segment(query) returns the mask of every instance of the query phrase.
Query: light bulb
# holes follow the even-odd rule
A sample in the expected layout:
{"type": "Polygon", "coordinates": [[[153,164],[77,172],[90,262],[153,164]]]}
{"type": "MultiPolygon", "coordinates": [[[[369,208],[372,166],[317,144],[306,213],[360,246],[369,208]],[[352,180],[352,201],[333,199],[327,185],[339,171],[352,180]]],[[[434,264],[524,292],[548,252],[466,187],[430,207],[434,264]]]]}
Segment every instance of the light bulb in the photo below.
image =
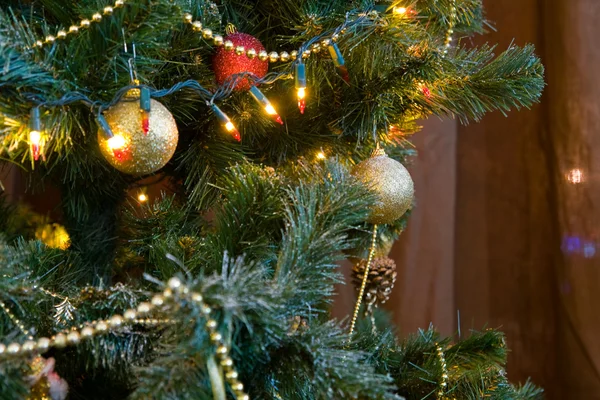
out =
{"type": "Polygon", "coordinates": [[[299,57],[299,61],[295,67],[295,87],[297,91],[298,106],[301,114],[305,114],[304,113],[306,106],[306,100],[305,102],[307,82],[306,75],[306,69],[305,65],[299,57]]]}
{"type": "Polygon", "coordinates": [[[273,116],[278,123],[283,124],[283,121],[277,112],[268,99],[256,86],[252,86],[249,91],[256,101],[263,106],[267,114],[273,116]]]}
{"type": "Polygon", "coordinates": [[[298,88],[297,92],[297,96],[299,100],[301,100],[305,99],[306,93],[306,88],[300,87],[302,88],[298,88]]]}
{"type": "Polygon", "coordinates": [[[269,104],[265,107],[265,111],[270,115],[276,115],[277,113],[273,106],[270,104],[269,104]]]}
{"type": "Polygon", "coordinates": [[[33,130],[29,133],[29,141],[32,146],[39,146],[41,139],[41,134],[39,131],[33,130]]]}
{"type": "Polygon", "coordinates": [[[40,155],[41,133],[42,128],[41,127],[40,111],[39,107],[33,107],[30,113],[31,118],[30,121],[30,125],[29,142],[33,156],[34,160],[37,161],[40,155]]]}
{"type": "Polygon", "coordinates": [[[116,150],[120,149],[124,147],[126,142],[124,137],[121,135],[116,135],[108,139],[107,143],[110,149],[115,150],[116,150]]]}
{"type": "Polygon", "coordinates": [[[324,160],[326,158],[326,154],[325,156],[324,152],[321,151],[317,153],[316,157],[320,160],[324,160]]]}
{"type": "Polygon", "coordinates": [[[143,193],[140,193],[138,196],[138,200],[141,202],[146,202],[148,199],[147,195],[143,193]]]}
{"type": "Polygon", "coordinates": [[[274,116],[276,121],[277,122],[282,125],[284,124],[283,120],[282,119],[272,105],[269,102],[269,104],[265,106],[265,110],[267,113],[268,114],[274,116]]]}
{"type": "Polygon", "coordinates": [[[407,10],[407,8],[405,7],[394,7],[393,11],[394,11],[395,14],[402,15],[406,14],[407,10]]]}
{"type": "Polygon", "coordinates": [[[239,132],[236,128],[234,124],[230,121],[228,121],[227,123],[226,121],[225,127],[228,132],[232,134],[232,135],[237,141],[241,141],[241,136],[239,132]]]}
{"type": "Polygon", "coordinates": [[[36,130],[32,130],[29,134],[29,141],[34,159],[34,160],[38,161],[40,154],[40,150],[41,134],[40,132],[36,130]]]}
{"type": "Polygon", "coordinates": [[[226,114],[216,105],[212,103],[211,107],[217,118],[225,129],[238,141],[241,141],[241,136],[239,132],[226,114]]]}
{"type": "Polygon", "coordinates": [[[306,107],[306,103],[305,99],[306,95],[306,88],[302,87],[301,87],[297,89],[298,106],[301,113],[302,115],[304,112],[306,107]]]}

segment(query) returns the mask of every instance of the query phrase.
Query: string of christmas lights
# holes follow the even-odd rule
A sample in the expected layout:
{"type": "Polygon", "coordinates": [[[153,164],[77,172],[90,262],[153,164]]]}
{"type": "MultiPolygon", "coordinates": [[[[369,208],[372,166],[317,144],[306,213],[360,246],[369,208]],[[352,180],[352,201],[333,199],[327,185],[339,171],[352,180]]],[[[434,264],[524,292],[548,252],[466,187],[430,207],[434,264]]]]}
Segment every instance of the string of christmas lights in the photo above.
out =
{"type": "MultiPolygon", "coordinates": [[[[190,80],[176,84],[169,89],[155,90],[143,85],[139,85],[131,58],[129,63],[134,84],[120,89],[109,104],[95,101],[78,92],[67,93],[61,99],[54,101],[43,101],[39,99],[32,99],[38,104],[31,110],[29,141],[32,157],[35,161],[44,156],[43,150],[46,140],[42,127],[40,115],[40,107],[58,107],[78,102],[88,105],[96,117],[97,123],[106,136],[108,149],[121,162],[128,156],[121,151],[127,144],[123,137],[115,136],[103,115],[103,111],[115,105],[125,96],[134,92],[138,95],[140,104],[141,124],[144,135],[148,134],[152,98],[160,98],[184,89],[195,90],[211,109],[225,130],[237,141],[241,141],[241,135],[231,120],[214,102],[229,96],[243,85],[248,87],[250,94],[273,120],[283,125],[283,120],[267,97],[257,88],[259,84],[269,85],[280,79],[294,78],[299,111],[305,113],[308,86],[305,59],[314,53],[327,49],[335,66],[343,80],[349,84],[350,79],[343,55],[337,43],[341,35],[345,34],[350,28],[361,24],[365,18],[379,17],[375,10],[369,10],[357,14],[347,13],[344,23],[336,28],[316,36],[304,43],[298,50],[280,53],[234,45],[233,41],[224,39],[222,35],[213,33],[211,29],[203,27],[202,22],[193,18],[192,14],[186,12],[183,16],[184,22],[188,24],[206,40],[212,40],[215,46],[239,55],[244,55],[251,59],[257,58],[264,62],[292,61],[290,67],[282,72],[267,74],[263,77],[257,77],[250,73],[239,73],[228,76],[213,94],[194,81],[190,80]]],[[[454,0],[451,14],[448,19],[448,26],[443,53],[446,54],[452,40],[453,29],[456,19],[456,4],[454,0]]],[[[100,23],[102,15],[111,16],[115,8],[123,7],[127,3],[122,0],[116,2],[114,7],[108,6],[104,8],[103,14],[95,13],[91,21],[100,23]]],[[[413,9],[394,5],[392,12],[397,15],[407,15],[415,13],[413,9]]],[[[428,100],[431,96],[431,91],[422,83],[418,88],[428,100]]],[[[225,32],[232,38],[236,31],[234,26],[229,24],[225,32]]],[[[80,22],[80,26],[89,27],[90,20],[85,19],[80,22]]],[[[67,37],[65,31],[59,31],[56,37],[63,39],[67,37]]],[[[74,25],[68,30],[72,34],[78,33],[78,28],[74,25]]],[[[44,43],[54,42],[55,37],[49,35],[44,43]]]]}
{"type": "MultiPolygon", "coordinates": [[[[287,71],[276,73],[270,73],[261,79],[249,73],[233,74],[213,93],[201,86],[198,82],[193,80],[177,83],[168,89],[156,90],[144,85],[130,85],[119,90],[110,102],[104,103],[92,100],[84,94],[77,92],[69,92],[59,99],[54,101],[44,101],[35,97],[30,99],[38,103],[31,111],[29,143],[34,160],[38,160],[44,143],[44,139],[40,115],[40,107],[60,107],[78,102],[85,104],[95,113],[98,124],[105,133],[111,149],[117,150],[126,145],[121,137],[115,137],[102,113],[105,110],[115,105],[124,97],[133,91],[138,91],[141,111],[147,114],[150,110],[149,99],[167,96],[180,90],[187,89],[195,91],[206,101],[224,127],[236,140],[240,141],[241,137],[230,118],[217,107],[214,103],[231,95],[240,81],[251,80],[251,95],[264,107],[267,114],[272,115],[278,123],[283,124],[282,120],[271,103],[257,87],[260,84],[269,85],[280,79],[290,79],[293,75],[290,67],[287,71]]],[[[304,113],[306,89],[306,74],[302,57],[297,57],[294,68],[297,76],[296,81],[301,112],[304,113]],[[298,88],[298,81],[304,86],[298,88]]],[[[345,28],[350,22],[347,18],[344,24],[331,32],[327,32],[314,38],[306,43],[301,49],[307,48],[320,40],[329,33],[333,39],[322,39],[330,44],[339,37],[339,32],[345,28]]],[[[340,57],[336,58],[336,65],[343,67],[343,59],[336,45],[334,53],[339,53],[340,57]]],[[[143,122],[144,132],[148,132],[148,122],[143,122]]],[[[353,21],[360,24],[360,19],[353,21]]],[[[148,121],[146,117],[143,121],[148,121]]]]}

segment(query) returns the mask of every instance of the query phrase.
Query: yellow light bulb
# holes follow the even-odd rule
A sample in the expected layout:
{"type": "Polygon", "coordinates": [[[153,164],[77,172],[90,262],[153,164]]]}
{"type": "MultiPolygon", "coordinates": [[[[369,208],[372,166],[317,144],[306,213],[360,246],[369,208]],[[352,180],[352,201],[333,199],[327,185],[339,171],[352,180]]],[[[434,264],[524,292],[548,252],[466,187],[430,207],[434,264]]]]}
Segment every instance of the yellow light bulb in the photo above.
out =
{"type": "Polygon", "coordinates": [[[119,149],[125,146],[125,138],[121,135],[116,135],[108,139],[107,143],[110,149],[114,150],[119,149]]]}
{"type": "Polygon", "coordinates": [[[225,129],[226,127],[227,131],[231,132],[231,131],[235,130],[235,127],[231,121],[229,121],[225,124],[225,129]]]}
{"type": "Polygon", "coordinates": [[[299,100],[304,99],[306,95],[306,88],[302,87],[297,89],[297,96],[299,100]]]}
{"type": "Polygon", "coordinates": [[[143,193],[142,193],[138,195],[138,200],[141,202],[146,202],[148,199],[147,195],[143,193]]]}
{"type": "Polygon", "coordinates": [[[34,130],[29,133],[29,141],[31,145],[37,146],[40,144],[41,138],[41,133],[38,131],[34,130]]]}
{"type": "Polygon", "coordinates": [[[276,115],[277,113],[273,106],[270,104],[269,104],[265,107],[265,111],[270,115],[276,115]]]}
{"type": "Polygon", "coordinates": [[[407,8],[403,7],[394,7],[393,11],[394,11],[395,14],[402,15],[406,14],[407,10],[407,8]]]}
{"type": "Polygon", "coordinates": [[[321,151],[317,153],[316,157],[320,160],[324,160],[326,158],[326,154],[325,156],[324,152],[321,151]]]}

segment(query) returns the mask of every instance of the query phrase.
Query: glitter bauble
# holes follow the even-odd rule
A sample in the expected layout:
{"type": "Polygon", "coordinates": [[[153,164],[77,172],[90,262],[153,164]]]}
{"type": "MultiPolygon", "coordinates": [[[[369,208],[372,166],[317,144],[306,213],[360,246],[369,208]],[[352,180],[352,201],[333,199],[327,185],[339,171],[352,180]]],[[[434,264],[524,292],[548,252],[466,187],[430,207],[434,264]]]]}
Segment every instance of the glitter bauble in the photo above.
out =
{"type": "Polygon", "coordinates": [[[178,131],[176,123],[172,115],[166,107],[156,100],[151,99],[151,110],[147,116],[147,133],[144,132],[144,119],[146,115],[140,108],[140,103],[138,99],[125,98],[105,112],[104,116],[114,135],[113,138],[108,139],[105,132],[100,128],[98,132],[98,139],[101,153],[112,166],[122,172],[133,175],[145,175],[159,170],[173,157],[178,141],[178,131]]]}
{"type": "MultiPolygon", "coordinates": [[[[258,56],[250,59],[246,54],[247,50],[254,49],[256,55],[265,50],[261,42],[253,36],[243,33],[233,33],[224,38],[225,41],[231,41],[234,49],[241,46],[246,50],[241,54],[236,54],[235,50],[228,50],[223,46],[219,47],[216,52],[213,59],[213,68],[217,84],[222,85],[232,75],[247,72],[252,74],[259,79],[264,77],[268,71],[268,59],[260,60],[258,56]]],[[[234,90],[241,91],[250,89],[252,83],[247,79],[242,79],[236,85],[234,90]]]]}
{"type": "Polygon", "coordinates": [[[414,194],[414,185],[411,176],[405,167],[397,161],[390,158],[381,150],[377,150],[373,156],[360,163],[354,167],[352,174],[358,178],[371,190],[376,194],[378,200],[373,206],[368,222],[375,224],[387,224],[392,223],[401,217],[410,207],[412,203],[414,194]]]}

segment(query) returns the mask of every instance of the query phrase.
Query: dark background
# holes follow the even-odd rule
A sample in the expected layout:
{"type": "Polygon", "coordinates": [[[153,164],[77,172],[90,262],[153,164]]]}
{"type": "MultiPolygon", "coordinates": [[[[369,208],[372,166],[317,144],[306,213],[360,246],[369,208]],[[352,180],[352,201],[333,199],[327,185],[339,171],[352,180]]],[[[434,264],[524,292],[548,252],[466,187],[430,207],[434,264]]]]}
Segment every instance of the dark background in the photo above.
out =
{"type": "MultiPolygon", "coordinates": [[[[600,192],[600,158],[594,153],[600,143],[600,0],[489,0],[484,2],[487,16],[497,31],[467,41],[472,44],[499,43],[499,51],[512,44],[534,43],[546,67],[548,85],[541,104],[530,110],[512,112],[506,117],[498,113],[487,116],[481,123],[462,126],[452,120],[429,119],[413,140],[420,153],[410,169],[416,184],[417,205],[408,229],[392,250],[392,257],[398,262],[399,278],[392,298],[388,305],[403,335],[428,326],[432,322],[443,333],[468,335],[470,329],[499,328],[506,332],[510,354],[507,374],[515,383],[529,378],[546,389],[548,399],[600,399],[600,257],[597,203],[600,192]]],[[[24,200],[43,212],[51,211],[59,198],[50,190],[42,196],[23,194],[23,180],[15,170],[3,169],[0,178],[12,198],[24,200]]],[[[351,287],[341,287],[334,314],[343,317],[349,314],[355,300],[351,287]]],[[[343,265],[344,271],[349,273],[350,265],[343,265]]],[[[156,188],[148,194],[156,197],[156,188]]]]}

